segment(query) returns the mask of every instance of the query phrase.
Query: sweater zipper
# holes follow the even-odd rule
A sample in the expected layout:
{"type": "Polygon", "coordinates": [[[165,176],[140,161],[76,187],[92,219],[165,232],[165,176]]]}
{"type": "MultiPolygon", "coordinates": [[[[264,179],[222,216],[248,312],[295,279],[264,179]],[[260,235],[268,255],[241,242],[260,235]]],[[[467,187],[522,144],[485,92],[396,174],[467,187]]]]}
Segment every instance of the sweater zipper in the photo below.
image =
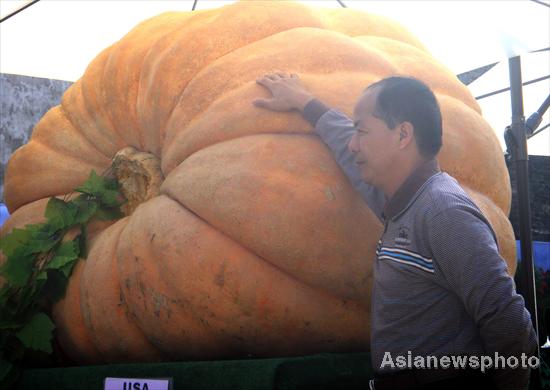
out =
{"type": "Polygon", "coordinates": [[[384,222],[384,229],[382,235],[382,236],[386,233],[388,225],[388,221],[387,218],[384,222]]]}

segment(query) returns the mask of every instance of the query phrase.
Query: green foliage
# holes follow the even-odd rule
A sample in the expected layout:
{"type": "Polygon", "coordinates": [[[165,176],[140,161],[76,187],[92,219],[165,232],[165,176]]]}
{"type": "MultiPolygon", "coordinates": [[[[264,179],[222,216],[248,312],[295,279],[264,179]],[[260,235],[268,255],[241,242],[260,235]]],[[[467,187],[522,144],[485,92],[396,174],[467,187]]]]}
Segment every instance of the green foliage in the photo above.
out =
{"type": "Polygon", "coordinates": [[[119,200],[120,194],[117,182],[101,176],[99,176],[93,171],[92,171],[87,181],[81,186],[76,188],[76,191],[90,196],[100,201],[101,204],[107,207],[119,208],[120,204],[119,200]]]}
{"type": "Polygon", "coordinates": [[[67,266],[73,265],[78,258],[79,254],[79,246],[75,239],[72,241],[68,241],[60,244],[54,256],[45,267],[47,269],[57,269],[63,272],[66,278],[70,275],[72,268],[67,268],[67,266]]]}
{"type": "Polygon", "coordinates": [[[53,336],[53,332],[55,326],[48,316],[42,312],[37,312],[23,328],[16,333],[17,338],[22,342],[25,347],[36,350],[51,353],[52,349],[51,341],[53,336]]]}
{"type": "Polygon", "coordinates": [[[81,194],[69,201],[51,197],[45,209],[46,223],[29,225],[22,229],[15,228],[0,241],[0,249],[6,258],[5,262],[0,268],[0,275],[5,281],[0,290],[0,387],[17,378],[18,364],[24,359],[26,351],[40,351],[51,354],[53,335],[55,326],[48,314],[53,304],[63,296],[73,268],[79,258],[85,258],[86,225],[93,219],[115,219],[123,216],[120,210],[121,198],[117,181],[97,175],[93,170],[87,181],[75,190],[81,194]],[[71,240],[67,239],[67,232],[77,230],[80,234],[71,240]]]}

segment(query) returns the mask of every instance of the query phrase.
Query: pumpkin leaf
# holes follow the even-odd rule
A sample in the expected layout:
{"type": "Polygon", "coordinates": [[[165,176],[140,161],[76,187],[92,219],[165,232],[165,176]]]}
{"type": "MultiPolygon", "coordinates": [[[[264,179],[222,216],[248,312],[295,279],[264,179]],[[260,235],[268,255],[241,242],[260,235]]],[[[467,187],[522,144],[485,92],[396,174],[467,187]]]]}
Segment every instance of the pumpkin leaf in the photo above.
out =
{"type": "Polygon", "coordinates": [[[11,370],[12,370],[13,366],[10,362],[6,360],[2,357],[0,357],[0,382],[4,380],[8,375],[11,370]]]}
{"type": "Polygon", "coordinates": [[[26,284],[32,272],[36,256],[32,254],[20,254],[10,256],[3,266],[0,269],[1,272],[9,284],[14,287],[21,287],[26,284]]]}
{"type": "Polygon", "coordinates": [[[26,248],[28,252],[33,254],[44,253],[49,251],[56,246],[59,241],[61,237],[57,234],[53,234],[54,232],[49,225],[45,224],[42,226],[35,224],[36,228],[32,228],[32,232],[28,243],[26,248]]]}
{"type": "Polygon", "coordinates": [[[120,196],[118,183],[115,180],[100,176],[99,177],[93,169],[91,174],[85,183],[81,186],[76,188],[76,191],[95,197],[106,207],[116,207],[120,206],[119,196],[120,196]]]}
{"type": "Polygon", "coordinates": [[[123,199],[118,190],[118,183],[114,180],[101,177],[92,171],[89,180],[76,190],[83,193],[68,202],[57,198],[50,198],[45,211],[46,223],[26,225],[24,229],[16,228],[0,240],[0,249],[6,257],[5,263],[0,266],[0,274],[6,281],[0,289],[0,358],[8,364],[0,366],[0,375],[7,371],[4,378],[0,377],[0,388],[15,381],[20,371],[19,363],[30,348],[36,351],[29,354],[52,353],[52,339],[55,326],[49,317],[41,310],[48,311],[65,293],[69,277],[79,258],[86,257],[86,239],[87,225],[92,218],[112,219],[122,217],[119,199],[123,199]],[[79,225],[80,234],[71,241],[60,242],[74,225],[79,225]]]}
{"type": "Polygon", "coordinates": [[[12,309],[7,303],[10,297],[13,292],[11,288],[9,287],[8,283],[4,283],[6,284],[0,290],[0,317],[4,320],[8,318],[12,318],[9,315],[12,309]]]}
{"type": "Polygon", "coordinates": [[[20,319],[22,316],[18,313],[23,313],[34,305],[37,295],[41,290],[46,281],[47,280],[35,280],[34,283],[31,283],[23,288],[21,288],[17,296],[16,314],[18,314],[20,319]]]}
{"type": "Polygon", "coordinates": [[[75,191],[90,195],[92,196],[101,191],[104,182],[101,177],[96,174],[95,170],[92,170],[87,180],[80,186],[75,189],[75,191]]]}
{"type": "Polygon", "coordinates": [[[53,331],[55,326],[51,320],[46,314],[39,312],[32,317],[29,323],[26,324],[20,331],[16,333],[17,338],[22,342],[25,347],[36,350],[51,353],[52,349],[51,341],[53,337],[53,331]]]}
{"type": "Polygon", "coordinates": [[[0,243],[0,248],[6,257],[16,256],[23,256],[29,254],[44,252],[49,250],[55,246],[58,238],[52,235],[49,227],[41,225],[33,225],[29,224],[23,229],[14,228],[10,233],[3,237],[0,243]]]}
{"type": "Polygon", "coordinates": [[[117,207],[121,204],[120,203],[118,199],[119,198],[119,194],[118,190],[105,189],[100,196],[97,197],[101,199],[101,203],[107,207],[117,207]]]}
{"type": "Polygon", "coordinates": [[[77,208],[77,212],[74,221],[75,224],[82,224],[88,221],[94,214],[98,210],[98,206],[97,202],[87,198],[85,195],[81,195],[73,201],[77,208]]]}
{"type": "Polygon", "coordinates": [[[72,263],[78,258],[79,252],[79,244],[77,240],[73,240],[62,243],[57,250],[53,258],[49,262],[46,267],[48,269],[59,269],[64,268],[67,264],[72,263]]]}
{"type": "Polygon", "coordinates": [[[59,268],[58,271],[60,272],[68,279],[70,276],[78,258],[75,259],[75,260],[68,263],[64,266],[59,268]]]}
{"type": "Polygon", "coordinates": [[[7,261],[0,267],[0,271],[12,287],[21,287],[25,285],[32,273],[38,253],[47,252],[54,247],[59,239],[50,235],[48,227],[39,225],[27,225],[25,229],[13,229],[13,231],[2,239],[2,250],[7,257],[7,261]]]}
{"type": "Polygon", "coordinates": [[[66,202],[60,199],[51,197],[48,203],[45,212],[45,216],[48,222],[52,228],[59,230],[64,228],[69,227],[75,224],[75,219],[78,209],[76,205],[72,202],[66,202]]]}
{"type": "Polygon", "coordinates": [[[50,250],[57,243],[52,241],[52,237],[49,229],[41,225],[28,224],[24,229],[15,228],[0,241],[0,248],[6,257],[13,256],[17,250],[17,255],[23,255],[50,250]]]}
{"type": "Polygon", "coordinates": [[[10,257],[20,246],[24,246],[29,241],[31,233],[28,229],[22,229],[14,228],[8,235],[4,236],[0,242],[0,248],[6,257],[10,257]]]}

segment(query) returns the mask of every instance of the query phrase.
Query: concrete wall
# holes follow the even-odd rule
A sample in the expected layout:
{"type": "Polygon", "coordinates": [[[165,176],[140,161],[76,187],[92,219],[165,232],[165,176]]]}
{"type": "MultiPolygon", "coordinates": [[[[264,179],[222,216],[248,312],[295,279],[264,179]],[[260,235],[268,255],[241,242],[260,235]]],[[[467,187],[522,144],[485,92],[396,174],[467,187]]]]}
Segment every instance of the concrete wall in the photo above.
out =
{"type": "Polygon", "coordinates": [[[39,120],[50,108],[59,104],[63,92],[70,86],[72,82],[6,74],[0,74],[0,201],[3,200],[3,192],[4,174],[8,160],[13,152],[19,147],[27,142],[34,126],[39,120]]]}

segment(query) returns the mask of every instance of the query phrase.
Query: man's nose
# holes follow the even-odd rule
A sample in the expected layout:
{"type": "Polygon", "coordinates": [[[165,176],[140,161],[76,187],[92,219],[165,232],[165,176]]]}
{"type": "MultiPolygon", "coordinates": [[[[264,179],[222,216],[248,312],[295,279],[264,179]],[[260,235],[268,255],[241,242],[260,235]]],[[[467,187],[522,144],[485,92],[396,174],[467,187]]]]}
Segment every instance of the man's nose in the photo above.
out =
{"type": "Polygon", "coordinates": [[[353,153],[357,153],[358,150],[357,139],[358,138],[356,133],[354,133],[347,146],[348,146],[348,150],[353,153]]]}

